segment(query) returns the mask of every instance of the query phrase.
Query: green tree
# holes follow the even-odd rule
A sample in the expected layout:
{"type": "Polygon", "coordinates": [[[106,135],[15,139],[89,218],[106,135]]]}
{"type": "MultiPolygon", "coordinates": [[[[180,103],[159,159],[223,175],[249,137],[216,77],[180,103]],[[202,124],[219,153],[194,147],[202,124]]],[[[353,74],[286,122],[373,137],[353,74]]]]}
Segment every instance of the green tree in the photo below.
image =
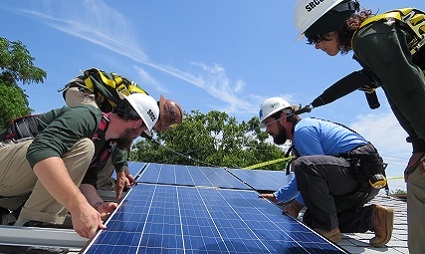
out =
{"type": "Polygon", "coordinates": [[[33,62],[35,58],[31,56],[25,45],[20,41],[10,41],[5,38],[0,38],[0,109],[0,129],[5,128],[10,121],[14,118],[30,114],[33,110],[29,107],[28,96],[23,89],[19,87],[18,82],[22,82],[22,85],[34,83],[42,83],[47,74],[45,71],[38,67],[34,66],[33,62]]]}
{"type": "MultiPolygon", "coordinates": [[[[207,166],[216,166],[234,168],[242,168],[274,159],[283,158],[284,152],[274,145],[266,142],[268,134],[260,130],[258,117],[254,117],[247,122],[238,123],[236,118],[228,116],[225,112],[211,111],[205,114],[195,110],[188,114],[186,113],[183,123],[179,126],[165,133],[158,133],[154,143],[147,140],[142,140],[134,144],[131,154],[130,160],[135,161],[152,162],[172,164],[207,166]]],[[[280,170],[285,168],[285,162],[264,166],[263,169],[280,170]]]]}

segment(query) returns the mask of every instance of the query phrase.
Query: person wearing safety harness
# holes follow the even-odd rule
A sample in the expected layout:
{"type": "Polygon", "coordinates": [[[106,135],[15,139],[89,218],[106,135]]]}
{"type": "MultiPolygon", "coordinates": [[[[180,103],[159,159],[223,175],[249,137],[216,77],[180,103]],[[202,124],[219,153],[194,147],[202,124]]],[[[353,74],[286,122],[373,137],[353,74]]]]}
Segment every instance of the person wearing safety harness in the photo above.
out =
{"type": "MultiPolygon", "coordinates": [[[[84,70],[82,74],[69,81],[67,85],[58,91],[63,91],[63,96],[68,106],[72,106],[86,104],[99,108],[104,112],[110,112],[124,97],[135,93],[148,94],[145,90],[139,87],[137,83],[114,72],[110,73],[104,71],[96,68],[91,68],[84,70]]],[[[129,173],[127,160],[129,148],[125,149],[115,149],[109,161],[105,164],[105,169],[100,172],[97,185],[97,188],[101,190],[116,190],[116,197],[118,201],[121,197],[124,187],[136,184],[134,177],[129,173]],[[114,167],[116,172],[116,181],[112,177],[114,167]]],[[[158,104],[160,110],[159,119],[153,128],[153,130],[165,133],[170,129],[182,123],[183,114],[181,106],[176,102],[172,100],[166,99],[161,95],[158,104]]],[[[141,136],[145,138],[152,138],[152,132],[144,132],[141,136]]]]}
{"type": "Polygon", "coordinates": [[[90,106],[61,107],[36,116],[23,117],[12,122],[8,128],[0,132],[0,210],[15,211],[21,209],[15,226],[27,226],[54,227],[63,224],[68,211],[71,215],[73,228],[80,236],[88,238],[92,237],[98,229],[106,229],[102,221],[107,216],[118,206],[116,202],[104,202],[96,191],[97,174],[103,167],[112,149],[126,144],[128,140],[133,140],[146,130],[150,132],[160,116],[156,100],[145,94],[132,94],[123,99],[110,113],[104,113],[97,108],[90,106]]]}
{"type": "MultiPolygon", "coordinates": [[[[340,52],[344,54],[352,50],[354,54],[353,58],[364,68],[359,72],[350,74],[343,78],[346,82],[338,82],[328,88],[337,91],[337,83],[341,89],[345,89],[345,95],[349,92],[348,87],[365,91],[371,108],[376,108],[379,104],[374,92],[377,87],[382,87],[393,112],[402,127],[408,134],[406,141],[412,144],[413,151],[405,170],[405,178],[407,182],[408,228],[408,245],[410,253],[422,253],[425,240],[425,212],[423,208],[425,204],[425,169],[421,162],[424,158],[425,148],[425,79],[424,75],[425,65],[425,16],[423,12],[414,8],[407,8],[391,11],[377,15],[372,14],[371,10],[361,9],[358,1],[346,0],[322,0],[318,1],[304,0],[297,0],[295,7],[295,20],[299,33],[298,40],[305,36],[309,44],[314,44],[315,48],[323,50],[330,56],[335,56],[340,52]]],[[[314,106],[319,106],[330,102],[336,98],[318,98],[311,104],[314,106]]]]}
{"type": "Polygon", "coordinates": [[[295,198],[291,206],[296,206],[291,214],[296,216],[301,209],[305,205],[307,209],[303,217],[304,223],[323,236],[333,242],[337,243],[341,241],[341,233],[362,233],[369,230],[375,232],[375,236],[370,240],[370,244],[377,247],[385,245],[391,238],[393,224],[394,210],[380,205],[363,206],[374,198],[379,191],[371,186],[368,180],[372,175],[385,173],[382,160],[374,146],[357,133],[343,125],[325,120],[313,118],[306,118],[302,119],[294,113],[297,107],[291,105],[281,97],[272,97],[265,100],[260,107],[260,127],[265,128],[267,133],[273,137],[275,144],[280,145],[290,140],[293,146],[292,150],[295,156],[292,166],[295,176],[294,180],[287,186],[271,194],[260,195],[259,197],[268,199],[276,203],[289,200],[295,198]]]}

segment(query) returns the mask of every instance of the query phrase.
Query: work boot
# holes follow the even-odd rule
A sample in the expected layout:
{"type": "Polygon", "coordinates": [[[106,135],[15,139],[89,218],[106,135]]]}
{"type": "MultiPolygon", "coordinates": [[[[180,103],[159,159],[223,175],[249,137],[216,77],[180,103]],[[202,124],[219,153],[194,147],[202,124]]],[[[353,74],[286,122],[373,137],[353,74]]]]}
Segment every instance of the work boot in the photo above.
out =
{"type": "Polygon", "coordinates": [[[298,217],[299,213],[303,208],[304,206],[295,200],[288,205],[283,208],[283,212],[288,214],[296,218],[298,217]]]}
{"type": "Polygon", "coordinates": [[[319,228],[315,228],[314,231],[318,233],[330,241],[334,243],[337,243],[341,241],[341,236],[340,232],[339,227],[337,227],[334,229],[329,231],[323,230],[319,228]]]}
{"type": "Polygon", "coordinates": [[[380,247],[388,243],[391,237],[393,228],[394,213],[394,209],[385,207],[378,205],[373,206],[373,211],[371,221],[371,228],[374,233],[375,231],[375,237],[369,240],[371,245],[375,247],[380,247]]]}

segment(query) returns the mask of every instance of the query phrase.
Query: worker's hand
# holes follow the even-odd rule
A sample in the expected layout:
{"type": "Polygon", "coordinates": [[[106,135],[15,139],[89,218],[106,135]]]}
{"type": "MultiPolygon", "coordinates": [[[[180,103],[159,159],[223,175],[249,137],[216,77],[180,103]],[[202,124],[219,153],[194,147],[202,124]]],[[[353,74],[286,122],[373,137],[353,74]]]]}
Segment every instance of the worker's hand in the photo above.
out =
{"type": "Polygon", "coordinates": [[[413,153],[409,160],[408,164],[405,169],[404,174],[404,178],[406,183],[407,181],[409,176],[413,170],[421,170],[421,174],[425,176],[425,163],[424,161],[420,161],[422,156],[425,154],[423,153],[413,153]]]}
{"type": "Polygon", "coordinates": [[[273,195],[275,194],[260,194],[258,197],[260,198],[267,199],[274,203],[277,203],[278,202],[275,196],[273,195]]]}
{"type": "Polygon", "coordinates": [[[107,217],[117,208],[118,204],[114,202],[103,202],[103,203],[98,206],[97,206],[96,210],[100,213],[102,221],[106,220],[107,217]]]}
{"type": "Polygon", "coordinates": [[[297,218],[300,212],[303,208],[304,206],[301,204],[296,200],[293,201],[287,205],[283,207],[283,212],[289,214],[294,217],[297,218]]]}
{"type": "Polygon", "coordinates": [[[87,203],[87,205],[82,205],[73,210],[71,213],[72,222],[74,230],[81,236],[86,238],[90,238],[94,236],[98,229],[106,229],[106,226],[102,223],[101,214],[95,209],[87,203]]]}
{"type": "Polygon", "coordinates": [[[126,168],[125,166],[125,170],[121,172],[117,172],[116,191],[116,200],[118,201],[121,199],[122,193],[124,189],[126,186],[130,186],[137,185],[137,183],[134,178],[130,173],[127,166],[126,168]]]}
{"type": "Polygon", "coordinates": [[[125,171],[127,179],[128,179],[129,185],[126,186],[130,186],[137,185],[137,181],[135,180],[133,176],[129,171],[128,167],[125,167],[125,171]]]}

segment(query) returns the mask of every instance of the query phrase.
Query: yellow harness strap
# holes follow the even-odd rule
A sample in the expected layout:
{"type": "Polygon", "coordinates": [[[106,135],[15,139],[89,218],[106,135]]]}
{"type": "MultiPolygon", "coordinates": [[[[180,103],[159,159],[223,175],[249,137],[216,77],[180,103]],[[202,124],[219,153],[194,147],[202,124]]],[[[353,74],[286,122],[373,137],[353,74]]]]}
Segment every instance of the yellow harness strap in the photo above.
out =
{"type": "MultiPolygon", "coordinates": [[[[378,15],[374,16],[363,21],[359,28],[361,28],[367,25],[377,21],[385,19],[386,20],[390,20],[392,19],[397,20],[407,25],[411,30],[414,34],[415,38],[410,44],[411,52],[412,55],[418,51],[425,43],[425,13],[419,10],[412,8],[402,8],[404,9],[394,10],[378,15]]],[[[357,31],[353,34],[353,39],[357,32],[357,31]]]]}
{"type": "MultiPolygon", "coordinates": [[[[94,85],[91,79],[92,75],[90,74],[96,75],[93,73],[96,73],[100,79],[100,80],[104,85],[112,88],[116,90],[117,92],[127,96],[133,93],[137,93],[148,94],[145,90],[141,88],[133,81],[131,81],[115,73],[108,74],[96,68],[93,68],[88,70],[84,71],[86,77],[84,80],[86,86],[91,92],[95,93],[94,85]]],[[[96,97],[98,103],[103,103],[106,98],[102,94],[98,93],[96,97]]],[[[109,99],[107,99],[109,103],[113,107],[117,106],[115,102],[109,99]]],[[[97,81],[97,77],[95,76],[95,77],[97,81]]]]}

